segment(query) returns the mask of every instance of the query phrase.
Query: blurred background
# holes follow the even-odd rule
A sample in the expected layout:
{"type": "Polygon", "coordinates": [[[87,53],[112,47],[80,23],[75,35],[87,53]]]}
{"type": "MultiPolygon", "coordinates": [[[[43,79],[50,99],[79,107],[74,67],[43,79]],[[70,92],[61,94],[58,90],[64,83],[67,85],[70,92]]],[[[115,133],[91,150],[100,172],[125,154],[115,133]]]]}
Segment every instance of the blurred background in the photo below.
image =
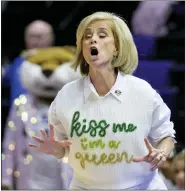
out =
{"type": "MultiPolygon", "coordinates": [[[[55,39],[53,45],[56,46],[70,45],[75,46],[76,34],[76,30],[79,23],[85,16],[97,11],[106,11],[116,13],[125,19],[133,35],[134,40],[138,50],[139,58],[139,66],[134,75],[146,80],[159,92],[163,99],[171,110],[172,114],[172,118],[175,127],[177,144],[172,157],[168,161],[171,165],[174,159],[178,154],[182,155],[185,145],[184,139],[185,125],[185,60],[184,56],[185,44],[185,8],[184,1],[112,1],[99,1],[95,2],[91,1],[34,1],[1,1],[2,23],[1,31],[2,53],[2,101],[2,116],[1,120],[2,134],[2,142],[4,139],[4,132],[7,122],[12,102],[11,99],[12,84],[10,79],[12,74],[8,70],[9,68],[22,51],[28,48],[25,41],[25,28],[32,22],[36,20],[42,20],[47,22],[52,26],[55,39]]],[[[171,178],[169,175],[171,171],[169,171],[170,165],[166,165],[161,171],[171,188],[185,188],[183,179],[184,175],[184,165],[174,172],[174,176],[178,175],[181,178],[171,178]]],[[[184,161],[184,155],[179,160],[184,161]]],[[[179,163],[177,159],[175,164],[179,163]]],[[[17,86],[14,83],[14,88],[17,86]]]]}

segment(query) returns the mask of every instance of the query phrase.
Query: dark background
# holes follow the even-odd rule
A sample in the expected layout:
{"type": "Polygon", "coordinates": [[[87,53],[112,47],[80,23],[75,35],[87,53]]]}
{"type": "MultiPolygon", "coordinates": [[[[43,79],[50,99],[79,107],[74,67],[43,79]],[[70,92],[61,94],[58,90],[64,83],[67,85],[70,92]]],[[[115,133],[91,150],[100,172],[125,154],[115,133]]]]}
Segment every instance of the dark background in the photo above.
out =
{"type": "Polygon", "coordinates": [[[49,22],[53,26],[56,36],[56,45],[67,45],[65,44],[75,45],[75,33],[78,25],[82,18],[94,12],[99,11],[105,11],[114,12],[122,16],[127,20],[130,27],[130,22],[132,13],[136,8],[139,2],[137,1],[128,2],[116,1],[68,1],[47,1],[39,1],[35,2],[27,1],[23,2],[19,1],[9,1],[5,9],[2,14],[2,57],[7,56],[11,59],[18,55],[20,51],[24,48],[23,36],[25,27],[32,21],[37,19],[41,19],[49,22]]]}

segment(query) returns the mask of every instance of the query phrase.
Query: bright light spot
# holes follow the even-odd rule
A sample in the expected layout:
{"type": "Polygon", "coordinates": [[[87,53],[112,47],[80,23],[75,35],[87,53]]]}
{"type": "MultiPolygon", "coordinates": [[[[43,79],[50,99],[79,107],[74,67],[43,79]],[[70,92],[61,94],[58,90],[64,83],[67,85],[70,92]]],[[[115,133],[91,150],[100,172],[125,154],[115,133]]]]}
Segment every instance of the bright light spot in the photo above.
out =
{"type": "Polygon", "coordinates": [[[24,121],[24,122],[28,120],[28,113],[26,112],[22,112],[21,115],[22,121],[24,121]]]}
{"type": "Polygon", "coordinates": [[[37,119],[34,117],[32,117],[30,121],[33,125],[34,124],[37,122],[37,119]]]}
{"type": "Polygon", "coordinates": [[[14,103],[16,106],[20,105],[21,102],[20,101],[17,97],[14,101],[14,103]]]}
{"type": "Polygon", "coordinates": [[[10,151],[16,150],[15,149],[15,145],[11,144],[9,144],[9,147],[8,147],[10,151]]]}

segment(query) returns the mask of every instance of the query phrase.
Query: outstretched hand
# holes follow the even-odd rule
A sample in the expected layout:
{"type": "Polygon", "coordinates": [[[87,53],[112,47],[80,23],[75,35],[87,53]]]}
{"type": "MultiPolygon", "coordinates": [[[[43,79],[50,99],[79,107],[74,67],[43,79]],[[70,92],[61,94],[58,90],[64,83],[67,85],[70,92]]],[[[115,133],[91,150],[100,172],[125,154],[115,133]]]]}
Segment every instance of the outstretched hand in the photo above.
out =
{"type": "Polygon", "coordinates": [[[59,141],[55,140],[54,135],[54,129],[53,125],[50,125],[50,130],[49,137],[44,130],[42,130],[40,131],[43,138],[44,139],[38,138],[40,137],[33,136],[32,139],[36,141],[38,144],[39,142],[39,146],[37,145],[29,144],[29,148],[30,147],[33,149],[38,151],[49,155],[53,155],[55,152],[56,151],[62,148],[64,148],[69,146],[73,143],[71,141],[67,140],[59,141]]]}
{"type": "Polygon", "coordinates": [[[141,157],[135,157],[133,160],[133,162],[144,162],[151,163],[153,167],[151,169],[152,171],[157,169],[157,168],[161,167],[166,160],[167,159],[167,155],[164,151],[159,149],[155,149],[150,143],[148,140],[148,139],[145,138],[144,141],[149,153],[148,154],[148,155],[141,157]]]}

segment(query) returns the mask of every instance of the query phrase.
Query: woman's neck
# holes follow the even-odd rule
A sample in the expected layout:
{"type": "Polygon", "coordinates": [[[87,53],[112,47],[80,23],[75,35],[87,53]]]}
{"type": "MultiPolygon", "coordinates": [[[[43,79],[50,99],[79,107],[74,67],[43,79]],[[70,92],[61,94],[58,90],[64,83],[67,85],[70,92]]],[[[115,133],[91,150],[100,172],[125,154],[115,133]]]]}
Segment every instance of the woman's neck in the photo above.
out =
{"type": "Polygon", "coordinates": [[[103,96],[107,94],[110,90],[114,84],[116,80],[117,74],[116,69],[115,71],[112,67],[112,69],[106,70],[100,70],[102,71],[98,70],[99,71],[90,69],[89,73],[90,79],[96,90],[99,95],[99,96],[103,96]]]}

